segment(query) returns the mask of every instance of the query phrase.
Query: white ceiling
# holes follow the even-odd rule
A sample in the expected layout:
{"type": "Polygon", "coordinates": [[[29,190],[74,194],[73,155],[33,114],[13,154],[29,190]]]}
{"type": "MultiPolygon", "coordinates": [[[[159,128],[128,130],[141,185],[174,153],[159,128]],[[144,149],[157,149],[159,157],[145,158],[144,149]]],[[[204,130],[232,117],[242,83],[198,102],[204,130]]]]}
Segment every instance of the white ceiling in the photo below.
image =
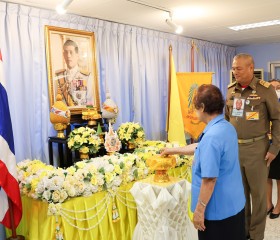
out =
{"type": "MultiPolygon", "coordinates": [[[[165,22],[169,15],[168,11],[172,12],[179,9],[198,7],[202,9],[203,14],[196,17],[189,16],[192,14],[185,14],[184,19],[173,16],[173,21],[183,26],[184,30],[182,35],[192,38],[200,39],[224,44],[232,46],[239,46],[251,44],[272,43],[280,43],[280,25],[241,31],[235,31],[228,29],[228,27],[238,25],[280,19],[280,0],[142,0],[133,0],[153,7],[149,7],[126,0],[74,0],[67,9],[69,13],[96,18],[153,29],[166,32],[172,32],[172,30],[165,22]]],[[[55,9],[56,5],[62,2],[62,0],[11,0],[10,2],[20,3],[26,5],[48,9],[55,9]]]]}

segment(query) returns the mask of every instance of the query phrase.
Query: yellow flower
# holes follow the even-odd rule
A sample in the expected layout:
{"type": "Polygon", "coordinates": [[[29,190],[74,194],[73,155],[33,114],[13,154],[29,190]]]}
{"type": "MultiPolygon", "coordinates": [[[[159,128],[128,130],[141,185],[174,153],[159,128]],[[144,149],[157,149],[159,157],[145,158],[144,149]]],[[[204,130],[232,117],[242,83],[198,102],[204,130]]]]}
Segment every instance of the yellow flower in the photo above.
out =
{"type": "Polygon", "coordinates": [[[95,175],[91,177],[91,184],[96,185],[97,185],[97,180],[96,175],[95,175]]]}
{"type": "Polygon", "coordinates": [[[76,171],[75,167],[71,166],[72,167],[67,168],[67,172],[71,175],[73,175],[76,171]]]}
{"type": "Polygon", "coordinates": [[[34,178],[31,180],[31,187],[34,192],[35,190],[36,189],[39,182],[39,179],[37,178],[38,179],[34,178]]]}
{"type": "Polygon", "coordinates": [[[81,127],[76,129],[75,129],[69,134],[68,141],[68,146],[72,151],[75,150],[79,150],[83,149],[85,150],[81,150],[85,153],[89,153],[88,152],[94,153],[98,151],[100,147],[100,140],[98,136],[97,137],[96,132],[95,130],[88,127],[81,127]],[[88,151],[87,152],[84,148],[87,147],[88,149],[88,151]]]}
{"type": "Polygon", "coordinates": [[[43,173],[42,171],[39,177],[41,178],[39,179],[41,179],[46,176],[48,175],[47,171],[43,171],[43,173]]]}
{"type": "Polygon", "coordinates": [[[122,172],[122,170],[119,165],[115,165],[114,168],[114,170],[117,174],[121,174],[122,172]]]}
{"type": "Polygon", "coordinates": [[[77,129],[78,133],[83,133],[85,131],[85,127],[80,127],[77,129]]]}
{"type": "Polygon", "coordinates": [[[144,136],[144,132],[140,131],[137,133],[138,138],[142,138],[144,136]]]}
{"type": "Polygon", "coordinates": [[[131,141],[139,143],[143,141],[145,137],[145,134],[143,129],[140,125],[139,123],[129,122],[121,124],[117,132],[120,140],[124,142],[128,142],[131,141]]]}
{"type": "Polygon", "coordinates": [[[106,172],[105,175],[105,181],[108,183],[112,181],[114,177],[114,175],[110,172],[106,172]]]}
{"type": "Polygon", "coordinates": [[[71,148],[73,147],[74,143],[74,139],[70,139],[68,142],[68,147],[71,148]]]}
{"type": "Polygon", "coordinates": [[[86,163],[82,161],[80,161],[76,163],[76,165],[79,169],[83,169],[85,167],[86,163]]]}

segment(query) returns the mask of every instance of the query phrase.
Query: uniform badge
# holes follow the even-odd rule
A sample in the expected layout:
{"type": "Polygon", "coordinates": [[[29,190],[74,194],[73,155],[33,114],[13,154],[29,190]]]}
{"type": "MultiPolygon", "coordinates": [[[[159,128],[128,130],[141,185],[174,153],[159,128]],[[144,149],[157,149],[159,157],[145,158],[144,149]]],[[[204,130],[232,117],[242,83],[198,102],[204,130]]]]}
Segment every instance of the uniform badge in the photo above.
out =
{"type": "Polygon", "coordinates": [[[246,99],[251,100],[257,100],[261,99],[261,97],[256,95],[254,96],[255,95],[251,95],[246,99]]]}
{"type": "Polygon", "coordinates": [[[246,112],[246,120],[252,120],[250,121],[255,120],[259,120],[259,112],[257,111],[254,112],[254,111],[250,112],[246,112]]]}

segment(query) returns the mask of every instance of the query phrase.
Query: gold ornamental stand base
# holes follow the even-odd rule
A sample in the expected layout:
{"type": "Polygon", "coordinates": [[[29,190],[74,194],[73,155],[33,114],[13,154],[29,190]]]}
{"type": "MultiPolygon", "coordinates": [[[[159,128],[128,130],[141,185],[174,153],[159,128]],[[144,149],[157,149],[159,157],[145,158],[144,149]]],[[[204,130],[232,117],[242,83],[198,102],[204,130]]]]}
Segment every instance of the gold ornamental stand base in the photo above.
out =
{"type": "Polygon", "coordinates": [[[81,161],[82,160],[89,159],[89,154],[88,153],[84,153],[80,151],[79,152],[81,161]]]}
{"type": "Polygon", "coordinates": [[[61,130],[57,131],[57,137],[60,138],[65,138],[64,130],[61,130]]]}
{"type": "Polygon", "coordinates": [[[107,152],[107,155],[110,156],[114,155],[116,153],[114,152],[107,152]]]}
{"type": "Polygon", "coordinates": [[[170,181],[169,176],[167,173],[167,170],[155,170],[154,181],[157,182],[161,183],[165,182],[169,182],[170,181]]]}
{"type": "Polygon", "coordinates": [[[97,121],[95,120],[91,120],[93,119],[89,120],[88,121],[88,125],[89,127],[97,125],[97,121]]]}
{"type": "Polygon", "coordinates": [[[65,138],[64,131],[67,127],[67,124],[61,123],[57,123],[53,124],[54,126],[54,128],[57,132],[57,137],[60,138],[65,138]]]}
{"type": "Polygon", "coordinates": [[[127,148],[130,150],[137,148],[136,147],[136,145],[132,142],[128,142],[127,144],[127,148]]]}

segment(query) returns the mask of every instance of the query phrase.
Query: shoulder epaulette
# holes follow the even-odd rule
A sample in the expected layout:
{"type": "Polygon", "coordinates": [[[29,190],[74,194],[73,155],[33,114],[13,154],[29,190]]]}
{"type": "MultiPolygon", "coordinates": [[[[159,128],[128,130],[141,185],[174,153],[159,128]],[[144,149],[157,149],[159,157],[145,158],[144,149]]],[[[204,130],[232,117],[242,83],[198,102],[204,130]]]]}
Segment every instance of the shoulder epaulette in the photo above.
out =
{"type": "Polygon", "coordinates": [[[236,81],[233,82],[226,87],[229,88],[235,85],[236,85],[236,81]]]}
{"type": "Polygon", "coordinates": [[[60,74],[65,72],[67,70],[65,69],[59,69],[61,70],[57,70],[56,69],[55,74],[60,74]]]}
{"type": "Polygon", "coordinates": [[[89,76],[90,74],[88,71],[80,70],[80,73],[84,75],[89,76]]]}
{"type": "Polygon", "coordinates": [[[261,85],[265,87],[265,88],[269,88],[270,84],[269,82],[262,80],[260,80],[259,83],[261,85]]]}

